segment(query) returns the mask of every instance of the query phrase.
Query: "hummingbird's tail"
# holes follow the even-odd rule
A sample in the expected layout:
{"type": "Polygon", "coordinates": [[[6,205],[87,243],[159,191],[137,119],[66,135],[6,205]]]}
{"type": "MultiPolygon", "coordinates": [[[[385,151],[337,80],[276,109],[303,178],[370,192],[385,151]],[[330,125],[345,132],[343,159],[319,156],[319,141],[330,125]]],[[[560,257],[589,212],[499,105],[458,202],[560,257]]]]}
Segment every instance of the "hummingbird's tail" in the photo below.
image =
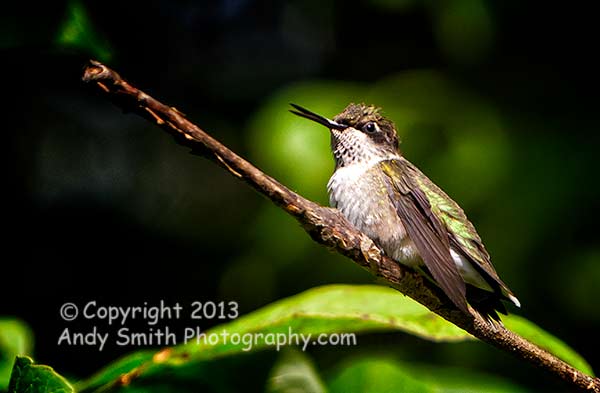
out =
{"type": "Polygon", "coordinates": [[[498,292],[492,292],[478,288],[467,283],[467,289],[466,294],[468,303],[470,304],[473,310],[479,314],[495,329],[497,325],[503,326],[498,313],[506,315],[508,314],[506,307],[502,301],[503,300],[509,300],[502,294],[498,292]]]}

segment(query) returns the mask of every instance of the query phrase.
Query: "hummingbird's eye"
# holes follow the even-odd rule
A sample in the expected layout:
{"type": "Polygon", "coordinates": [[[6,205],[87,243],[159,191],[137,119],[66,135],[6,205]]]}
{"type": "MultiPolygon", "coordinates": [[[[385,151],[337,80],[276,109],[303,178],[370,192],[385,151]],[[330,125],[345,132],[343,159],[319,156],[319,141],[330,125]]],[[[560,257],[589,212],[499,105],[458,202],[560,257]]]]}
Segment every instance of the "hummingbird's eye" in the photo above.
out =
{"type": "Polygon", "coordinates": [[[376,123],[374,122],[368,122],[363,126],[363,130],[368,133],[373,133],[377,131],[378,129],[378,127],[376,123]]]}

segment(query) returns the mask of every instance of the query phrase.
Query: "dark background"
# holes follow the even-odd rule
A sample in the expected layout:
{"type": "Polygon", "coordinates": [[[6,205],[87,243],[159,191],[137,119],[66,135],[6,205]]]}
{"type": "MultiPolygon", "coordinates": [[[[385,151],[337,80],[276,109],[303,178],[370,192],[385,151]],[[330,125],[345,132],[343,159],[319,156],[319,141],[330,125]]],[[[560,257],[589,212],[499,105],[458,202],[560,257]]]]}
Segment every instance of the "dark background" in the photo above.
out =
{"type": "MultiPolygon", "coordinates": [[[[103,60],[137,86],[178,109],[232,149],[305,196],[326,204],[325,184],[332,170],[327,134],[286,112],[291,101],[332,117],[351,101],[364,101],[380,106],[397,123],[404,153],[464,207],[485,242],[497,270],[521,300],[523,308],[515,311],[567,342],[598,370],[600,359],[596,337],[600,324],[600,249],[598,243],[598,175],[597,66],[598,33],[594,10],[582,6],[514,1],[315,1],[265,2],[230,0],[205,2],[55,2],[45,9],[23,2],[4,6],[0,18],[3,144],[8,169],[3,188],[4,257],[0,314],[26,320],[36,336],[35,359],[71,376],[84,377],[133,348],[110,347],[99,353],[93,348],[57,347],[56,340],[66,325],[57,312],[63,302],[135,305],[159,301],[188,303],[194,300],[237,300],[243,313],[312,287],[329,283],[372,283],[374,278],[351,262],[314,244],[292,219],[214,164],[192,155],[149,122],[121,111],[79,80],[87,58],[103,60]]],[[[555,381],[539,371],[481,344],[433,344],[401,334],[373,334],[359,337],[361,346],[351,349],[320,349],[312,354],[325,371],[338,359],[356,352],[391,353],[410,361],[473,367],[508,378],[533,389],[550,389],[555,381]]]]}

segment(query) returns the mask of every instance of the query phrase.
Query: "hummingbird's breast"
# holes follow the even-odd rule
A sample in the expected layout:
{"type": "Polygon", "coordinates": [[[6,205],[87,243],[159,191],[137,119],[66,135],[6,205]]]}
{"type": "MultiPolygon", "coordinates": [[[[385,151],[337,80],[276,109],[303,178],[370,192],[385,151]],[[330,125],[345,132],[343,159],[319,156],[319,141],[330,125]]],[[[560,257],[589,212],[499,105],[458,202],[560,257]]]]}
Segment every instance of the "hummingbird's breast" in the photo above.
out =
{"type": "Polygon", "coordinates": [[[411,267],[420,263],[420,258],[413,243],[408,236],[403,224],[390,200],[384,180],[384,173],[378,169],[379,161],[368,163],[355,164],[338,168],[331,177],[327,186],[330,199],[330,205],[338,209],[354,226],[373,240],[392,258],[411,267]]]}

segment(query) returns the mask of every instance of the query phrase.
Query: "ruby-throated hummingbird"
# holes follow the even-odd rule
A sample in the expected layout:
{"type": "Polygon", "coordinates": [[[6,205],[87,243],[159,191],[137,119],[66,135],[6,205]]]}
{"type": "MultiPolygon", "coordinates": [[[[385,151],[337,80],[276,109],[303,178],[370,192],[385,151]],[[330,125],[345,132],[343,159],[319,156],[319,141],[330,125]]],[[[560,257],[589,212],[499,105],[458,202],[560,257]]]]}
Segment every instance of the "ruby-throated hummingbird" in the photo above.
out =
{"type": "Polygon", "coordinates": [[[372,106],[351,104],[331,120],[291,103],[296,110],[290,112],[321,124],[330,129],[332,149],[335,161],[335,170],[327,186],[331,205],[339,210],[354,226],[372,239],[392,259],[422,272],[429,276],[458,308],[468,314],[473,310],[487,318],[500,321],[496,311],[506,314],[506,309],[500,300],[509,300],[519,308],[519,301],[499,277],[490,261],[490,257],[474,227],[458,204],[454,201],[416,167],[401,155],[395,125],[380,114],[379,109],[372,106]]]}

